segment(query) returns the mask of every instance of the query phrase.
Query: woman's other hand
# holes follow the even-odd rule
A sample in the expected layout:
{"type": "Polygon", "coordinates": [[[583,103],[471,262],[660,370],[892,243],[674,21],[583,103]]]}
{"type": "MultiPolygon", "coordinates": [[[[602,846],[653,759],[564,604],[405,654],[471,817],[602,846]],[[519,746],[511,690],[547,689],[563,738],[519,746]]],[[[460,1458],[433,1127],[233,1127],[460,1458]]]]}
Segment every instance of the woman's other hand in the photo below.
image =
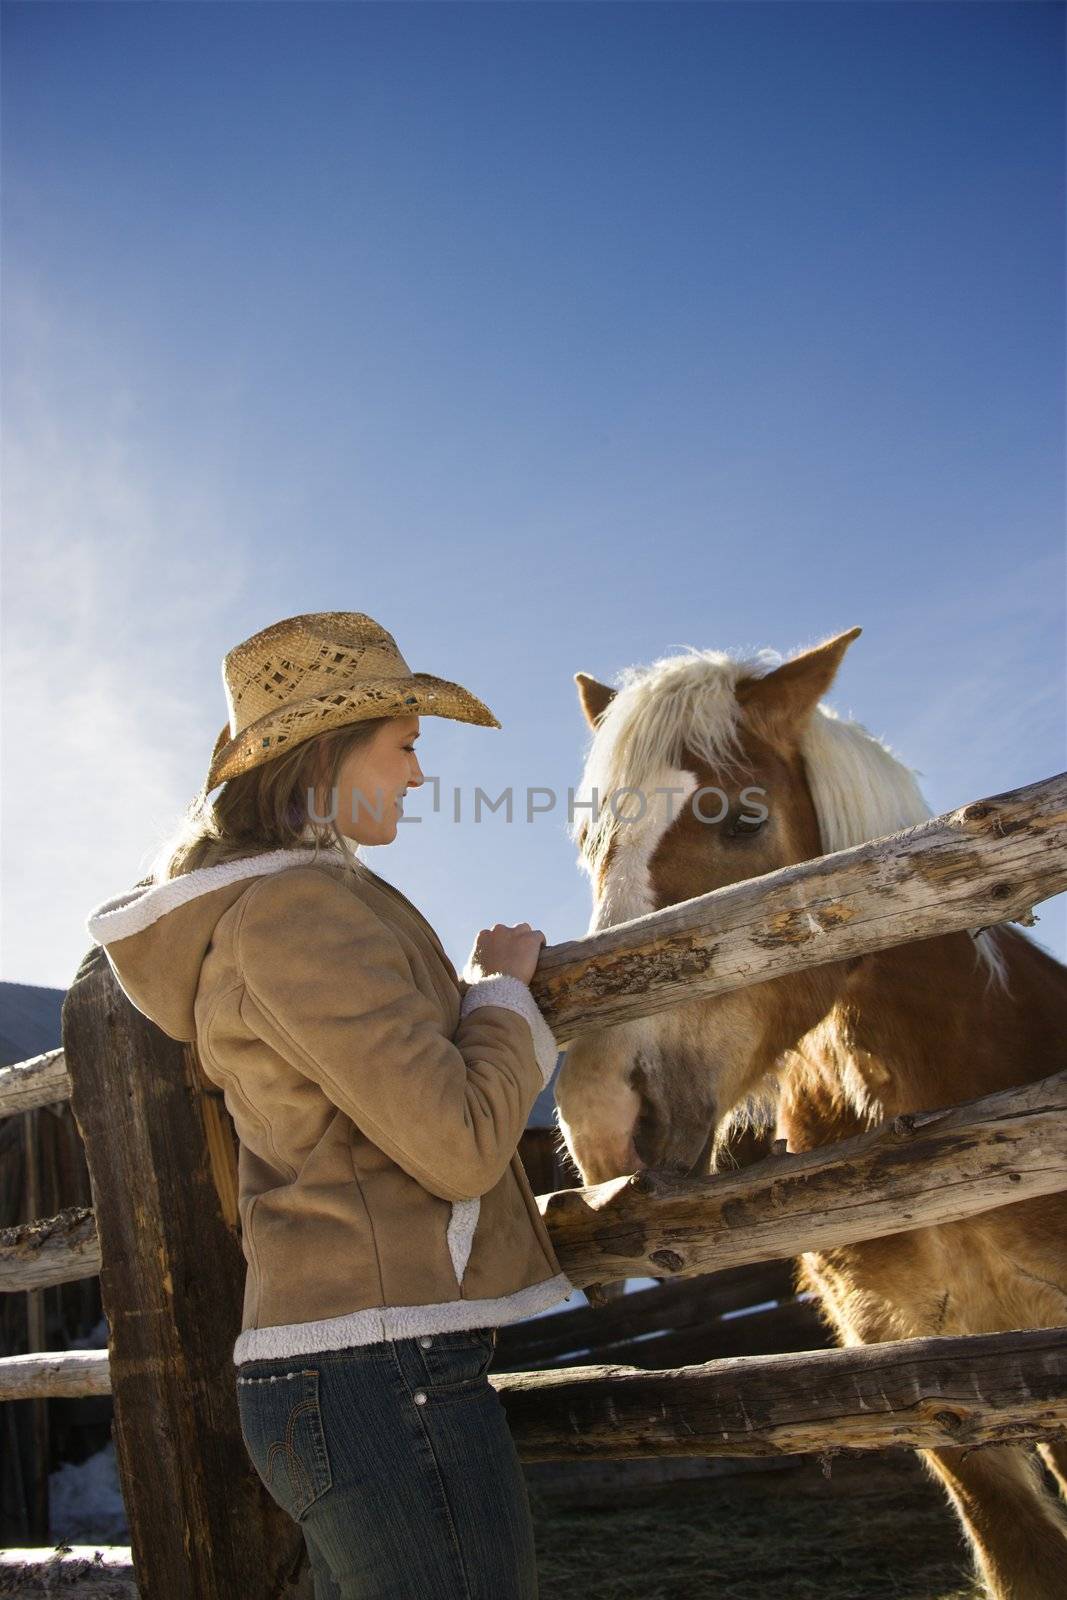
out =
{"type": "Polygon", "coordinates": [[[478,934],[466,968],[473,980],[498,974],[511,975],[528,984],[535,973],[541,947],[547,942],[544,933],[538,929],[532,929],[528,921],[512,926],[497,923],[491,928],[483,928],[478,934]]]}

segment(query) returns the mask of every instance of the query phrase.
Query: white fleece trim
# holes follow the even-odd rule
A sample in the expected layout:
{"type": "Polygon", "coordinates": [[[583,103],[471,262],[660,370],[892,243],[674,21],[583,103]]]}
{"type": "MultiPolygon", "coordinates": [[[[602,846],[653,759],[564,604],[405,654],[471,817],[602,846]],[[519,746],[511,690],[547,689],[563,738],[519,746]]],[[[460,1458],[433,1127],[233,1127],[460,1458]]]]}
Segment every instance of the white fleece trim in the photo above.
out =
{"type": "Polygon", "coordinates": [[[447,1232],[447,1241],[457,1281],[461,1285],[472,1247],[480,1209],[480,1196],[452,1202],[450,1221],[447,1232]]]}
{"type": "Polygon", "coordinates": [[[332,1318],[243,1330],[232,1349],[234,1365],[247,1361],[316,1354],[321,1351],[427,1334],[514,1323],[540,1312],[575,1293],[576,1287],[563,1272],[550,1278],[497,1298],[467,1299],[421,1305],[393,1307],[370,1307],[332,1318]]]}
{"type": "MultiPolygon", "coordinates": [[[[202,868],[155,884],[143,885],[104,901],[90,913],[85,926],[94,943],[105,945],[141,932],[165,914],[201,895],[246,878],[270,873],[314,859],[315,846],[296,846],[202,868]]],[[[317,852],[320,860],[340,853],[340,847],[324,847],[317,852]]]]}
{"type": "MultiPolygon", "coordinates": [[[[527,1020],[533,1036],[536,1058],[541,1071],[544,1085],[548,1083],[554,1070],[559,1050],[558,1044],[534,998],[528,985],[517,977],[507,974],[494,974],[473,981],[462,997],[460,1016],[465,1016],[471,1010],[482,1005],[497,1005],[517,1012],[527,1020]]],[[[464,968],[464,978],[469,969],[464,968]]]]}

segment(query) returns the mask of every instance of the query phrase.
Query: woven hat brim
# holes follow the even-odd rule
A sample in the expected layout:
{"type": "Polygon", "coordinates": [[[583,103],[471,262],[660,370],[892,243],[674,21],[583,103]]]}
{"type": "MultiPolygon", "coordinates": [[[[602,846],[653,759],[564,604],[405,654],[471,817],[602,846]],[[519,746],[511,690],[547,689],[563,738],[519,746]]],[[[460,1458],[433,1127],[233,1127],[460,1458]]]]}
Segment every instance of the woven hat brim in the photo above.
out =
{"type": "Polygon", "coordinates": [[[483,726],[500,727],[500,722],[482,701],[458,684],[427,673],[416,673],[399,678],[366,679],[350,691],[335,690],[326,695],[310,696],[258,719],[234,738],[222,744],[213,757],[206,784],[206,793],[226,780],[255,767],[325,731],[377,717],[438,716],[483,726]]]}

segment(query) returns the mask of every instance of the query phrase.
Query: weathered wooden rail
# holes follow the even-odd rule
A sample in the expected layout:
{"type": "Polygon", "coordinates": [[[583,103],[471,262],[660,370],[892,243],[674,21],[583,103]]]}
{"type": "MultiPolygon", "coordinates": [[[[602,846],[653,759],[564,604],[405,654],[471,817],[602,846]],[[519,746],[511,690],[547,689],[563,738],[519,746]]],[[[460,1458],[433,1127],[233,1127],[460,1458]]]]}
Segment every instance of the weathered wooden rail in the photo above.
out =
{"type": "MultiPolygon", "coordinates": [[[[218,1091],[201,1073],[194,1049],[171,1042],[124,999],[100,950],[88,953],[63,1006],[63,1049],[0,1072],[0,1116],[70,1096],[92,1176],[93,1207],[9,1231],[0,1242],[0,1286],[13,1291],[98,1271],[111,1336],[108,1352],[37,1353],[0,1362],[0,1396],[114,1392],[116,1442],[137,1572],[146,1593],[199,1600],[288,1595],[303,1550],[299,1532],[263,1491],[242,1447],[231,1375],[244,1275],[236,1217],[236,1143],[218,1091]]],[[[1032,905],[1067,888],[1067,774],[974,803],[877,841],[708,894],[582,939],[544,948],[531,988],[558,1038],[800,969],[920,938],[1011,920],[1033,922],[1032,905]]],[[[559,1368],[494,1375],[522,1457],[750,1454],[1065,1437],[1064,1328],[685,1364],[660,1370],[578,1363],[559,1368]]],[[[562,1264],[577,1285],[643,1273],[683,1280],[728,1266],[957,1219],[1067,1187],[1063,1070],[1021,1089],[904,1119],[841,1144],[701,1180],[649,1173],[538,1197],[562,1264]]],[[[0,1564],[0,1593],[19,1563],[0,1564]]]]}
{"type": "Polygon", "coordinates": [[[493,1379],[524,1459],[677,1455],[757,1455],[1067,1439],[1067,1327],[977,1336],[932,1338],[775,1356],[753,1356],[651,1372],[625,1367],[574,1367],[564,1373],[505,1374],[493,1379]]]}
{"type": "Polygon", "coordinates": [[[544,947],[530,988],[561,1044],[590,1027],[603,1027],[659,1011],[681,1002],[728,992],[788,973],[922,938],[1014,920],[1031,925],[1033,905],[1067,888],[1067,772],[977,801],[883,838],[727,886],[577,939],[544,947]]]}
{"type": "MultiPolygon", "coordinates": [[[[692,1276],[968,1218],[980,1212],[1062,1190],[1067,1184],[1067,1070],[1037,1081],[946,1109],[900,1117],[865,1134],[799,1154],[774,1154],[743,1169],[702,1178],[674,1177],[650,1169],[591,1186],[564,1189],[537,1197],[563,1268],[576,1286],[630,1276],[692,1276]]],[[[92,1211],[73,1207],[56,1217],[0,1231],[0,1290],[26,1289],[88,1276],[99,1270],[100,1253],[92,1211]]],[[[9,1368],[9,1359],[0,1361],[0,1398],[7,1398],[8,1370],[19,1372],[19,1394],[72,1392],[64,1370],[61,1390],[52,1391],[48,1364],[9,1368]]]]}
{"type": "Polygon", "coordinates": [[[774,1154],[743,1170],[699,1178],[675,1176],[648,1169],[589,1187],[557,1191],[539,1202],[566,1272],[579,1284],[628,1276],[697,1273],[833,1247],[965,1218],[998,1207],[1067,1188],[1067,1070],[1041,1080],[947,1109],[900,1117],[870,1132],[799,1154],[774,1154]]]}

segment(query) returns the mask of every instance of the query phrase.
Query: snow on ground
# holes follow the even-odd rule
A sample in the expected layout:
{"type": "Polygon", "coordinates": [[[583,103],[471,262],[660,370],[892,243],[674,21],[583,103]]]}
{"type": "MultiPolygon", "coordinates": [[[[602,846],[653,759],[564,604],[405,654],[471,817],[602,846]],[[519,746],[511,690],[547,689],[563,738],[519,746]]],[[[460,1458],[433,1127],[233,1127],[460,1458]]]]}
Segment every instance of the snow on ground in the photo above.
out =
{"type": "Polygon", "coordinates": [[[79,1464],[63,1463],[49,1478],[50,1539],[74,1544],[128,1544],[130,1535],[119,1482],[114,1443],[110,1440],[103,1448],[79,1464]]]}
{"type": "MultiPolygon", "coordinates": [[[[129,1530],[119,1480],[114,1443],[110,1440],[100,1450],[80,1463],[65,1462],[49,1475],[49,1534],[54,1541],[75,1544],[121,1545],[129,1542],[129,1530]]],[[[107,1348],[108,1330],[106,1316],[102,1315],[94,1327],[85,1336],[69,1338],[68,1348],[97,1349],[107,1348]]]]}

